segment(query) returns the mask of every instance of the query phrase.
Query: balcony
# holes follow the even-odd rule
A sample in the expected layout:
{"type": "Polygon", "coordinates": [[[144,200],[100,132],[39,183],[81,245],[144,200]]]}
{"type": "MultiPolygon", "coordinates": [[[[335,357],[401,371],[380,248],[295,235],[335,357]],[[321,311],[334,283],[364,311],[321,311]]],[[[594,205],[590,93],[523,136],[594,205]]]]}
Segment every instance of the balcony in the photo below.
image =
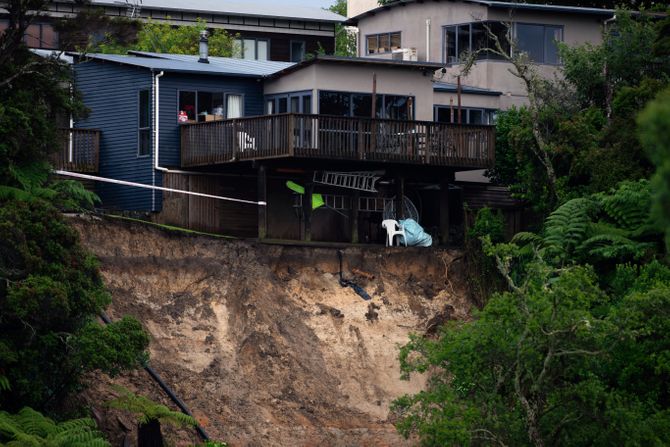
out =
{"type": "Polygon", "coordinates": [[[95,129],[69,128],[71,129],[59,129],[60,137],[58,141],[60,142],[60,147],[58,151],[52,154],[51,161],[55,169],[83,173],[97,173],[99,164],[100,131],[95,129]]]}
{"type": "Polygon", "coordinates": [[[478,169],[492,166],[494,159],[495,132],[493,126],[475,125],[457,125],[424,121],[402,121],[299,114],[280,114],[181,125],[181,162],[183,167],[192,167],[223,164],[245,161],[287,158],[335,160],[458,167],[464,169],[478,169]]]}

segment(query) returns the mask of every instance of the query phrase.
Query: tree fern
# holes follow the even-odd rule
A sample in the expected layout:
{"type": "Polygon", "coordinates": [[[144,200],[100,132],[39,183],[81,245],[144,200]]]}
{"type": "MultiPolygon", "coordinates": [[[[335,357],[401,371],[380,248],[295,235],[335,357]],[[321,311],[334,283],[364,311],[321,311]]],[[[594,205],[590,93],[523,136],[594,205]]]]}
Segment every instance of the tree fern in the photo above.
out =
{"type": "Polygon", "coordinates": [[[612,221],[619,227],[629,230],[633,230],[639,228],[648,222],[650,216],[651,200],[651,192],[648,180],[640,180],[635,182],[628,181],[622,183],[608,194],[599,194],[596,196],[600,203],[603,210],[612,221]]]}
{"type": "Polygon", "coordinates": [[[197,425],[196,420],[192,417],[180,412],[171,410],[164,405],[158,404],[145,397],[137,395],[123,387],[113,385],[112,387],[120,396],[108,402],[107,405],[113,408],[125,410],[133,413],[137,417],[138,423],[143,424],[149,423],[150,421],[157,420],[161,423],[166,423],[178,427],[193,426],[197,425]]]}
{"type": "Polygon", "coordinates": [[[586,237],[591,219],[591,215],[595,207],[594,202],[587,198],[577,198],[569,201],[562,205],[549,215],[545,222],[544,239],[543,247],[550,256],[555,257],[562,261],[572,254],[576,247],[580,245],[586,237]]]}
{"type": "Polygon", "coordinates": [[[16,414],[10,414],[6,412],[0,412],[0,443],[7,447],[23,447],[27,446],[42,447],[109,447],[109,443],[105,441],[100,432],[96,430],[96,423],[90,418],[76,419],[58,423],[36,411],[26,406],[16,414]]]}

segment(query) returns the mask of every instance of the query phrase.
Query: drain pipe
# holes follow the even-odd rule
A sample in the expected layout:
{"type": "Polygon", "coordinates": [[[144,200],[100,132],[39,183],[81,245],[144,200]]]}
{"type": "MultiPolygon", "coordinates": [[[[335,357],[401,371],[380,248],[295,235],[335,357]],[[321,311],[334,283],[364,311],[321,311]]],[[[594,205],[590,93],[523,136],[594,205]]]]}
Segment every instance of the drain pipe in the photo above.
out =
{"type": "MultiPolygon", "coordinates": [[[[156,371],[151,366],[147,365],[143,367],[151,377],[177,406],[178,406],[183,413],[193,418],[193,415],[185,404],[162,379],[156,371]]],[[[211,440],[206,432],[199,423],[196,422],[195,428],[203,442],[211,440]]],[[[100,316],[105,325],[109,325],[112,321],[105,312],[101,310],[100,316]]]]}
{"type": "Polygon", "coordinates": [[[428,18],[425,20],[426,28],[426,56],[425,60],[430,62],[430,40],[431,24],[431,20],[432,19],[428,18]]]}

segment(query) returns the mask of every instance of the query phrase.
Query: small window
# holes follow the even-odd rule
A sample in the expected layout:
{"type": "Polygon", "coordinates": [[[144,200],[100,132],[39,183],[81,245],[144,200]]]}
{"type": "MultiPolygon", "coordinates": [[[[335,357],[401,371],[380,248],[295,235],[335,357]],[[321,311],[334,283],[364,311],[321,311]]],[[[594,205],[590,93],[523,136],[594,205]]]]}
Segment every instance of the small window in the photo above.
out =
{"type": "Polygon", "coordinates": [[[269,60],[269,41],[265,39],[243,38],[239,38],[234,40],[233,57],[251,60],[269,60]]]}
{"type": "Polygon", "coordinates": [[[516,38],[518,47],[521,52],[527,53],[529,58],[537,63],[556,64],[560,63],[557,42],[562,41],[562,27],[558,26],[527,24],[518,23],[516,26],[516,38]]]}
{"type": "Polygon", "coordinates": [[[179,91],[179,122],[196,122],[196,93],[192,91],[179,91]]]}
{"type": "Polygon", "coordinates": [[[140,90],[138,97],[139,108],[138,113],[139,117],[138,124],[138,156],[149,156],[151,149],[151,140],[150,123],[151,119],[150,100],[150,95],[149,90],[140,90]]]}
{"type": "Polygon", "coordinates": [[[290,52],[290,58],[291,62],[298,62],[302,61],[305,57],[305,41],[291,41],[290,52]]]}
{"type": "Polygon", "coordinates": [[[367,54],[372,54],[387,53],[397,49],[401,48],[401,32],[394,32],[392,33],[382,33],[367,36],[367,54]]]}
{"type": "Polygon", "coordinates": [[[243,116],[243,95],[229,94],[227,97],[227,112],[226,117],[230,119],[234,118],[238,118],[243,116]]]}

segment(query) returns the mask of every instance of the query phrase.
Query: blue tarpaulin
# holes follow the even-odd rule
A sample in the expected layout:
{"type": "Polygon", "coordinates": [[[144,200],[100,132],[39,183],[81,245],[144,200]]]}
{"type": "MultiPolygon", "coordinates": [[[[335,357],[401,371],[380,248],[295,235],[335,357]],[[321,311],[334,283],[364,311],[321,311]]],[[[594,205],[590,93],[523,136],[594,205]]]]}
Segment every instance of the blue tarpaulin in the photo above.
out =
{"type": "Polygon", "coordinates": [[[405,232],[406,238],[406,246],[417,246],[428,247],[432,245],[432,237],[427,233],[423,229],[415,220],[411,219],[405,219],[398,222],[403,228],[405,232]]]}

